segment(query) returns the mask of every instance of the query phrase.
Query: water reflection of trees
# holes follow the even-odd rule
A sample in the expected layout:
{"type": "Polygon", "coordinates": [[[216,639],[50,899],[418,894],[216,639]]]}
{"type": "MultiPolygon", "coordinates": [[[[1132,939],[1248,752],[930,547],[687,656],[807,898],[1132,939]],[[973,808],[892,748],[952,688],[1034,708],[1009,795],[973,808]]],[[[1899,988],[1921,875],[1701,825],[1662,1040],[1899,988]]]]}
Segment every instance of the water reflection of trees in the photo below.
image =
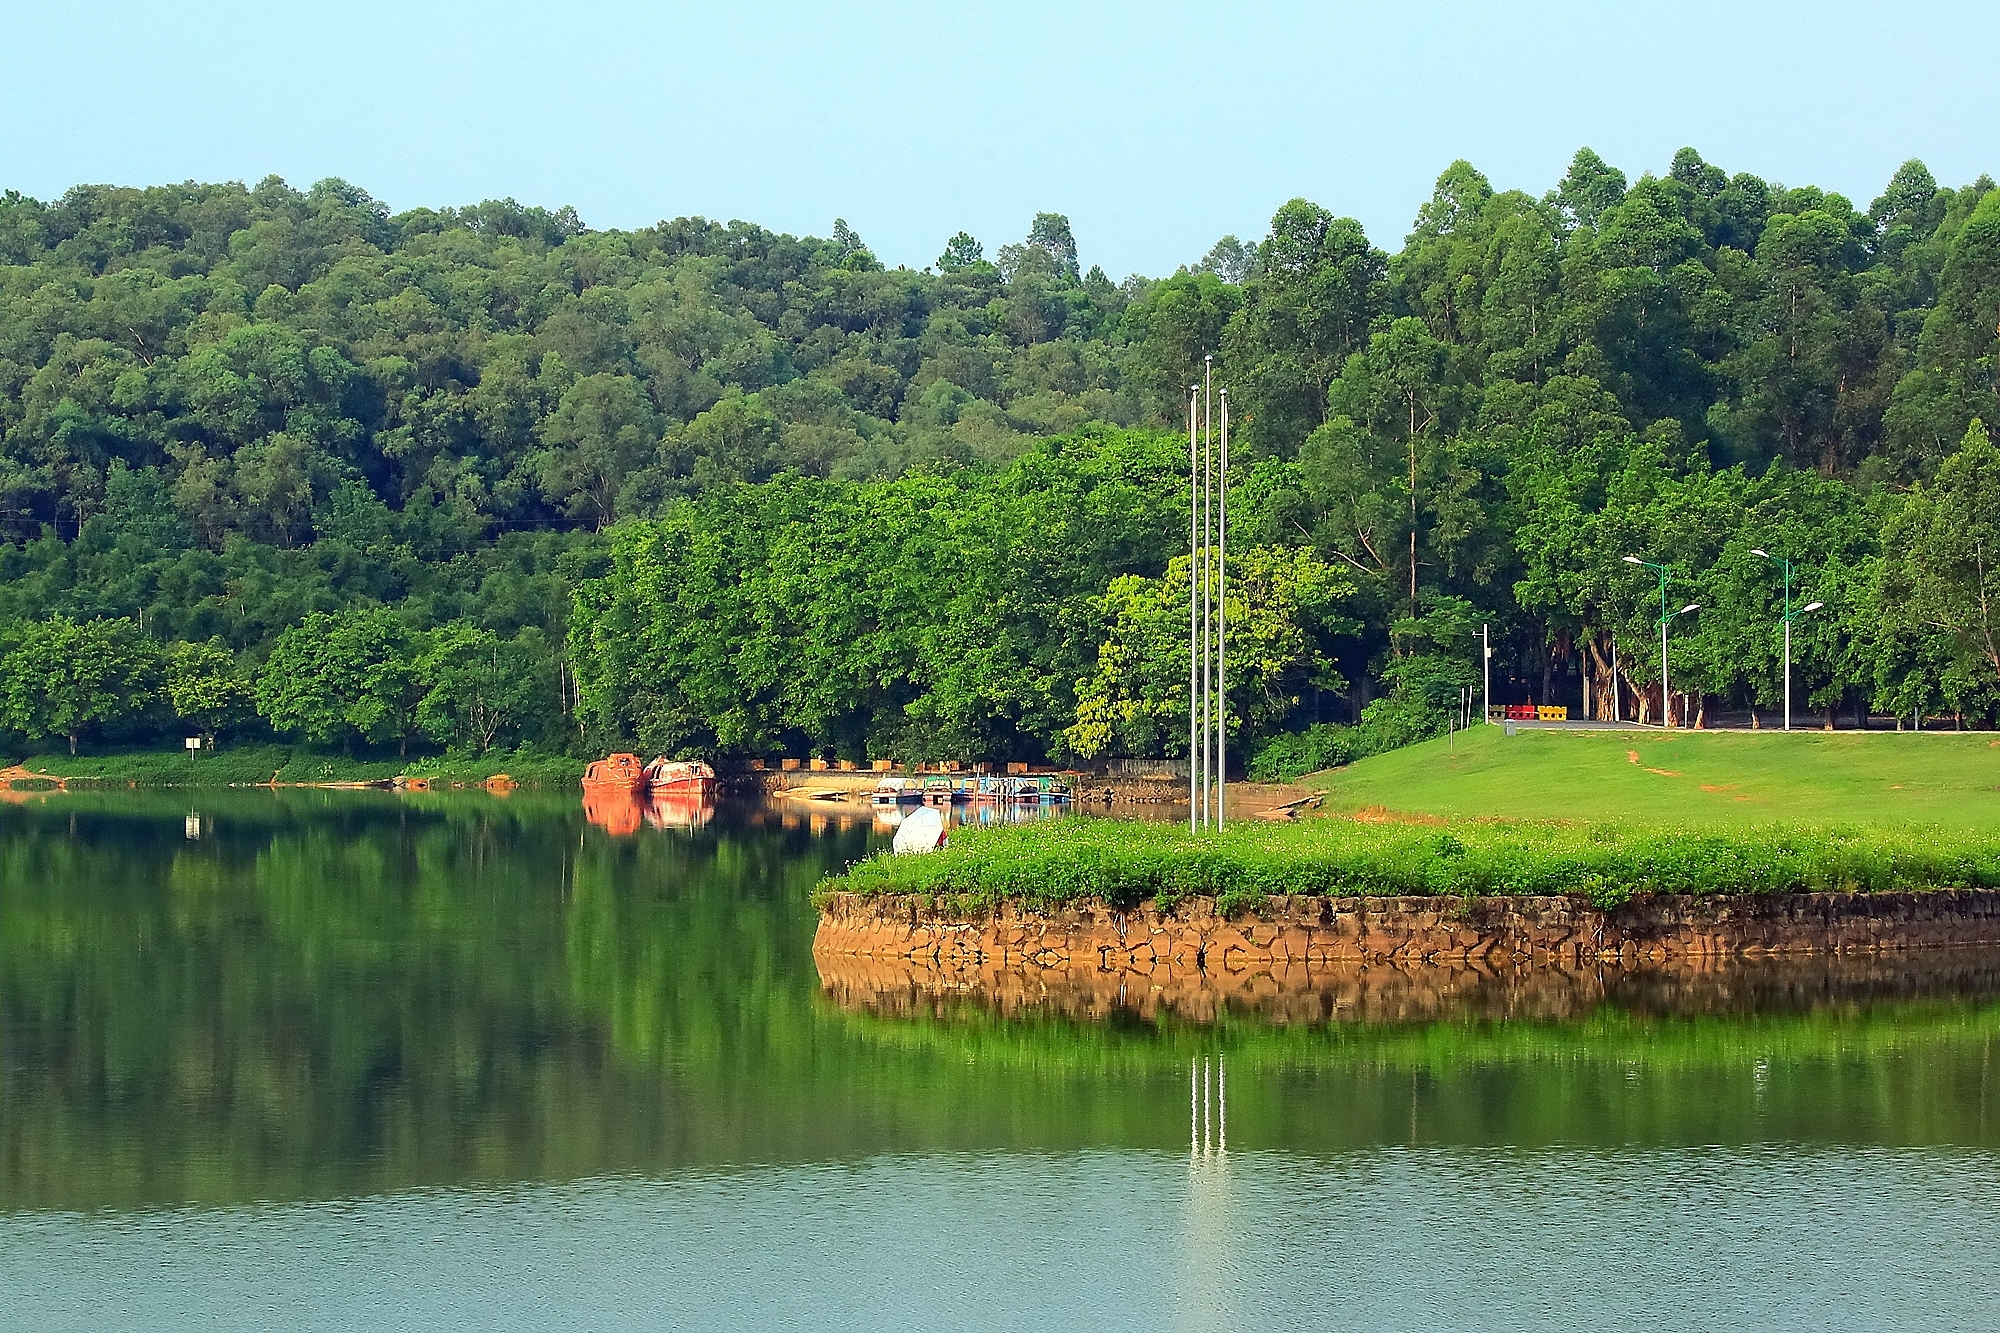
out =
{"type": "Polygon", "coordinates": [[[1766,1017],[1668,1020],[1613,1008],[1565,1023],[1273,1024],[1231,1012],[1210,1024],[1119,1011],[1097,1020],[928,1000],[900,1012],[846,1010],[823,997],[811,956],[810,888],[823,872],[866,851],[867,824],[810,826],[725,807],[706,828],[611,838],[586,824],[575,800],[285,792],[200,797],[203,838],[188,840],[184,798],[118,793],[0,811],[0,1207],[342,1195],[420,1184],[580,1175],[927,1148],[1181,1143],[1188,1054],[1230,1049],[1232,1142],[1312,1149],[1424,1136],[1458,1142],[1707,1141],[1769,1136],[1983,1143],[2000,1139],[1981,1071],[2000,1023],[1992,1007],[1943,997],[1766,1017]]]}

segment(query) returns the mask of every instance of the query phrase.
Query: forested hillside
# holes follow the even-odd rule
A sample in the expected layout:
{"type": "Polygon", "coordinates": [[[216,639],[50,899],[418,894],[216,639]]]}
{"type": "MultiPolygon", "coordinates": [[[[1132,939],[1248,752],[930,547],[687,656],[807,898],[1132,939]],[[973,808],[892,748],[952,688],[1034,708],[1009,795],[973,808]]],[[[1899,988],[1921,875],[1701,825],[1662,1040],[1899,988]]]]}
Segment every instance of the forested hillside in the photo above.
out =
{"type": "Polygon", "coordinates": [[[78,188],[49,204],[8,193],[0,207],[0,721],[22,745],[275,733],[335,748],[594,746],[625,738],[659,749],[1002,757],[1173,752],[1182,545],[1185,388],[1210,350],[1235,403],[1242,674],[1231,702],[1245,743],[1370,712],[1369,746],[1423,733],[1478,670],[1470,632],[1489,622],[1508,695],[1607,708],[1614,639],[1627,708],[1657,713],[1659,585],[1624,554],[1672,566],[1674,673],[1696,707],[1776,698],[1780,574],[1754,548],[1798,564],[1797,683],[1812,705],[1943,710],[1991,721],[2000,705],[2000,627],[1989,633],[1986,594],[2000,595],[2000,459],[1974,421],[2000,422],[2000,194],[1986,178],[1953,190],[1909,162],[1871,204],[1722,171],[1684,149],[1667,176],[1633,181],[1584,150],[1558,189],[1535,199],[1454,163],[1395,254],[1304,199],[1285,205],[1255,244],[1224,238],[1202,261],[1159,281],[1087,270],[1064,217],[1038,214],[1022,240],[987,249],[961,232],[924,271],[885,268],[843,223],[824,241],[687,218],[626,232],[511,202],[394,214],[347,183],[78,188]]]}

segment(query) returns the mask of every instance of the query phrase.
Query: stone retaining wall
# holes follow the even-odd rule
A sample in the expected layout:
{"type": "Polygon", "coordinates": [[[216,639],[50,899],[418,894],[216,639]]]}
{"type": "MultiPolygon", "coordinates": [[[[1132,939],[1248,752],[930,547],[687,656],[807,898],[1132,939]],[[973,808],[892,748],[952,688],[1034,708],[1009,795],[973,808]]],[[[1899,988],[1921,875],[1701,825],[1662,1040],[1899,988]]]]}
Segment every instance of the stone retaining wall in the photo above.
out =
{"type": "Polygon", "coordinates": [[[1577,898],[1303,898],[1271,900],[1262,916],[1221,920],[1211,899],[1192,900],[1171,913],[1084,903],[1049,914],[1009,909],[971,917],[939,912],[924,898],[835,896],[822,914],[813,948],[824,991],[842,1006],[890,1014],[932,1010],[968,997],[1009,1012],[1033,1007],[1094,1019],[1116,1010],[1171,1011],[1204,1022],[1228,1008],[1251,1008],[1279,1021],[1398,1021],[1444,1017],[1559,1019],[1585,1013],[1611,998],[1630,1007],[1680,1013],[1815,1005],[1828,1001],[2000,988],[2000,891],[1885,894],[1655,896],[1607,912],[1577,898]]]}
{"type": "Polygon", "coordinates": [[[1589,961],[1876,952],[1970,944],[2000,944],[2000,890],[1937,891],[1881,894],[1649,895],[1612,910],[1599,909],[1581,897],[1437,897],[1273,898],[1260,913],[1229,920],[1216,915],[1213,899],[1193,899],[1166,913],[1148,905],[1121,911],[1091,900],[1046,913],[1010,907],[971,916],[938,911],[925,897],[835,895],[822,912],[813,948],[817,955],[926,960],[959,968],[1038,966],[1150,973],[1161,967],[1216,972],[1388,961],[1581,964],[1589,961]]]}

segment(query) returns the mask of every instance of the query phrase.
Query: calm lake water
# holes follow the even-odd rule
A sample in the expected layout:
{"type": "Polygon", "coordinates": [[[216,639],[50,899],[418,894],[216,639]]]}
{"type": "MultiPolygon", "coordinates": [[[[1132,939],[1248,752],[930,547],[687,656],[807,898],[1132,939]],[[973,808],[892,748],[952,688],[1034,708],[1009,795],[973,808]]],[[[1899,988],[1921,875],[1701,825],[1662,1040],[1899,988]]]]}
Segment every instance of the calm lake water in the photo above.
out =
{"type": "Polygon", "coordinates": [[[975,999],[896,1006],[839,1005],[824,994],[810,953],[813,882],[885,840],[870,827],[725,806],[703,826],[606,835],[568,798],[291,792],[77,795],[0,806],[0,1329],[831,1329],[1959,1329],[2000,1327],[2000,959],[1966,958],[1831,982],[1722,982],[1698,993],[1620,986],[1564,1017],[1504,1018],[1473,1010],[1390,1023],[1278,1021],[1239,1011],[1214,1022],[993,1011],[975,999]],[[1190,1061],[1228,1066],[1227,1140],[1191,1142],[1190,1061]]]}

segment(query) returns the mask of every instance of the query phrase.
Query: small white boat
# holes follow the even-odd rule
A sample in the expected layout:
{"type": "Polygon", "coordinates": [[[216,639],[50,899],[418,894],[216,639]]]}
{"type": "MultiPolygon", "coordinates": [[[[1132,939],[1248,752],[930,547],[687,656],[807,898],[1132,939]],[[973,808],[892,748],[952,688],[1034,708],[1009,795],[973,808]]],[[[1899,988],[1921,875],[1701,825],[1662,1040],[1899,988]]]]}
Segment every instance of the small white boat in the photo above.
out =
{"type": "Polygon", "coordinates": [[[925,805],[903,819],[893,841],[893,852],[900,854],[927,853],[942,845],[946,834],[946,823],[943,813],[935,807],[925,805]]]}

